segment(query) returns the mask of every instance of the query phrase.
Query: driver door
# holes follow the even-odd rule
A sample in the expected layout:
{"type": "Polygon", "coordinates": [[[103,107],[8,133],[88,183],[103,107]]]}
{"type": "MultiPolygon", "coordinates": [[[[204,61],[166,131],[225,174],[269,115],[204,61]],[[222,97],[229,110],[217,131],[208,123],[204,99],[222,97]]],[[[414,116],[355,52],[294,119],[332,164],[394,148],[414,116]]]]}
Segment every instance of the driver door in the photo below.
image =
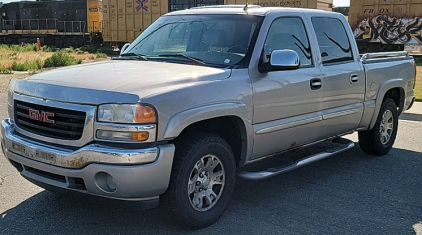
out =
{"type": "Polygon", "coordinates": [[[252,80],[254,107],[253,125],[254,133],[254,143],[252,160],[263,156],[285,150],[316,141],[318,137],[322,118],[322,97],[323,91],[321,82],[322,76],[319,68],[313,64],[313,56],[307,32],[301,16],[281,16],[274,19],[271,24],[264,45],[265,59],[268,59],[272,51],[277,50],[293,50],[299,55],[300,63],[300,69],[290,70],[274,71],[266,73],[253,72],[258,69],[250,69],[250,75],[252,80]]]}

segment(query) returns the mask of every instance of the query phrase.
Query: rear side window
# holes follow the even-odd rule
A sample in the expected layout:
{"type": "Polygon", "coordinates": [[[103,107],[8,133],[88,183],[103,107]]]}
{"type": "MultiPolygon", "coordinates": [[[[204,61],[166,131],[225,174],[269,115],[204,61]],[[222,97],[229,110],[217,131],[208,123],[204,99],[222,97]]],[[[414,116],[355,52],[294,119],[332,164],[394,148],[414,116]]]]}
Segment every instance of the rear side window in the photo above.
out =
{"type": "Polygon", "coordinates": [[[322,63],[326,64],[342,62],[353,61],[353,57],[350,43],[345,29],[341,21],[335,18],[321,17],[313,17],[312,21],[321,53],[322,63]]]}

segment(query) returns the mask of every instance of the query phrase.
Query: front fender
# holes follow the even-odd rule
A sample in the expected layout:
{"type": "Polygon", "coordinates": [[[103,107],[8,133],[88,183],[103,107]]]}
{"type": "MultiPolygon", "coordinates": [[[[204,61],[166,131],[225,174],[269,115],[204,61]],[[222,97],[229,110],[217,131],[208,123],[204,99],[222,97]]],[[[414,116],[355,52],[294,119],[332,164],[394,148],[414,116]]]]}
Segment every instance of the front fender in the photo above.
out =
{"type": "MultiPolygon", "coordinates": [[[[373,128],[377,119],[383,101],[386,93],[390,90],[394,88],[400,88],[401,92],[400,93],[400,99],[404,101],[404,87],[406,87],[406,81],[402,78],[397,78],[395,79],[391,79],[383,83],[380,87],[377,94],[375,103],[375,107],[373,115],[370,123],[369,130],[373,128]]],[[[404,102],[401,102],[400,106],[403,106],[404,102]]],[[[403,107],[399,107],[399,110],[403,110],[403,107]]]]}
{"type": "Polygon", "coordinates": [[[205,120],[213,118],[228,116],[236,116],[242,119],[245,124],[247,134],[252,133],[251,122],[251,118],[250,113],[246,105],[240,102],[230,102],[224,103],[214,104],[198,107],[181,112],[171,117],[165,130],[163,138],[166,139],[172,139],[177,137],[185,128],[194,123],[205,120]]]}

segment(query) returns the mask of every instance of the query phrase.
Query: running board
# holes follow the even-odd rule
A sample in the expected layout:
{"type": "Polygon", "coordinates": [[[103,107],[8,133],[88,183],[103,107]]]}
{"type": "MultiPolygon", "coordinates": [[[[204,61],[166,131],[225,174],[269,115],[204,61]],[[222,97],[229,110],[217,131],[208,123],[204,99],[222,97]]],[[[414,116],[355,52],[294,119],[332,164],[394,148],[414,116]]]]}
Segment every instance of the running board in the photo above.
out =
{"type": "Polygon", "coordinates": [[[339,138],[332,141],[341,145],[324,151],[324,152],[319,153],[300,160],[292,164],[291,165],[267,169],[267,170],[255,172],[240,171],[236,174],[240,178],[248,180],[261,180],[269,178],[295,169],[306,165],[329,157],[336,154],[352,148],[355,146],[354,142],[347,139],[339,138]]]}

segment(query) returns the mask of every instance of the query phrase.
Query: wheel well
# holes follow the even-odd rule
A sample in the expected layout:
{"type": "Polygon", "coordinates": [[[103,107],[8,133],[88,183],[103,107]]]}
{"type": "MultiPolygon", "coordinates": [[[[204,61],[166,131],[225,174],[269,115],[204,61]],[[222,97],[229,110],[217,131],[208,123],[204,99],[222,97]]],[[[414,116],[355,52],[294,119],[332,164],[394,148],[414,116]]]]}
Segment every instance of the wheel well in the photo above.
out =
{"type": "Polygon", "coordinates": [[[395,87],[397,88],[393,88],[387,91],[384,97],[384,100],[388,98],[392,98],[394,101],[396,105],[399,108],[399,112],[398,112],[400,115],[403,109],[404,103],[404,92],[401,88],[395,87]]]}
{"type": "Polygon", "coordinates": [[[225,140],[230,146],[232,150],[235,157],[236,165],[238,167],[244,163],[246,154],[247,144],[246,130],[245,126],[243,122],[239,117],[233,116],[228,116],[224,117],[221,117],[209,119],[197,122],[192,124],[185,128],[177,138],[172,141],[176,143],[177,148],[177,140],[193,133],[198,132],[206,132],[214,134],[219,136],[225,140]]]}

